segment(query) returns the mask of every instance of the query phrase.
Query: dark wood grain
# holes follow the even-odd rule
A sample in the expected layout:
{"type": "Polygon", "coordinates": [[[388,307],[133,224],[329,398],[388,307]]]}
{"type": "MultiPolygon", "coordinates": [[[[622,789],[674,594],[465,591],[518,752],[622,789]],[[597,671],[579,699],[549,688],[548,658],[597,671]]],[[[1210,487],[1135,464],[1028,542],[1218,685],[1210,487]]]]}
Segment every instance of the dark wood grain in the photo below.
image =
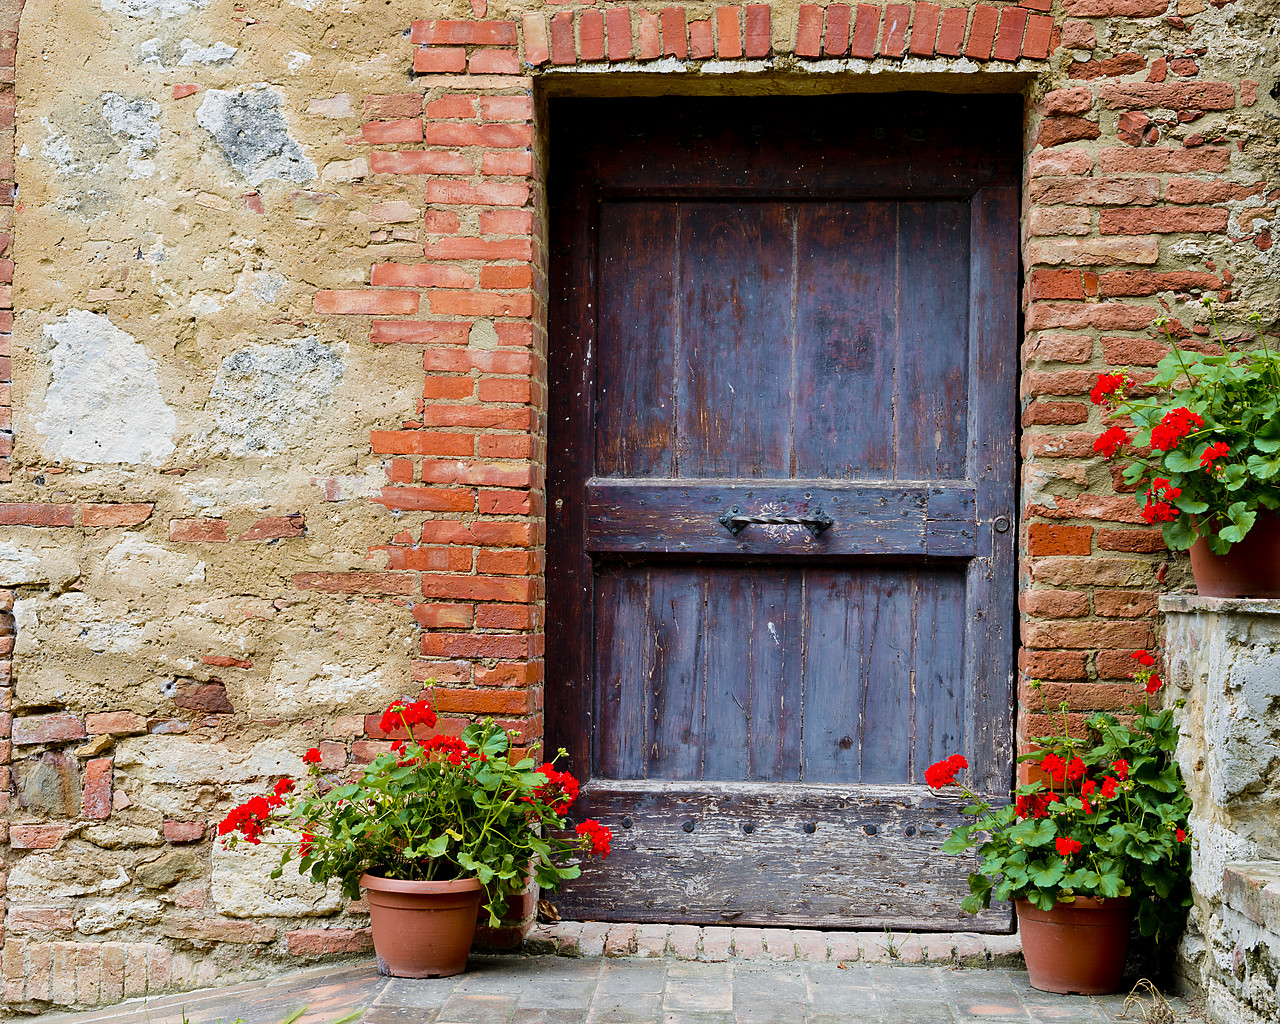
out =
{"type": "Polygon", "coordinates": [[[586,547],[592,552],[743,555],[907,556],[972,557],[975,553],[976,520],[974,491],[966,485],[949,488],[887,484],[833,486],[833,481],[795,481],[789,486],[719,481],[688,483],[593,479],[586,484],[586,547]],[[749,525],[734,536],[718,519],[735,506],[746,514],[811,515],[820,509],[836,521],[817,538],[801,525],[769,526],[749,525]]]}
{"type": "Polygon", "coordinates": [[[960,801],[939,797],[918,787],[809,786],[798,792],[767,784],[591,783],[573,809],[576,818],[592,817],[614,824],[613,854],[605,861],[587,861],[582,876],[551,897],[563,916],[605,920],[682,921],[709,924],[744,923],[797,927],[989,931],[1008,930],[1012,908],[998,904],[975,918],[960,911],[955,892],[965,891],[973,860],[943,855],[939,848],[953,826],[962,822],[960,801]],[[625,816],[632,827],[618,826],[625,816]]]}
{"type": "Polygon", "coordinates": [[[626,477],[673,476],[675,382],[673,370],[678,322],[673,314],[678,255],[670,244],[678,229],[678,210],[672,203],[605,203],[600,210],[599,255],[599,331],[595,418],[595,472],[626,477]]]}
{"type": "Polygon", "coordinates": [[[796,399],[794,476],[867,479],[888,479],[893,472],[895,352],[897,263],[897,202],[874,203],[807,203],[799,208],[797,220],[797,262],[798,276],[795,372],[796,399]]]}
{"type": "Polygon", "coordinates": [[[678,477],[790,477],[791,210],[780,204],[687,203],[682,205],[679,349],[676,358],[679,395],[677,410],[678,477]]]}

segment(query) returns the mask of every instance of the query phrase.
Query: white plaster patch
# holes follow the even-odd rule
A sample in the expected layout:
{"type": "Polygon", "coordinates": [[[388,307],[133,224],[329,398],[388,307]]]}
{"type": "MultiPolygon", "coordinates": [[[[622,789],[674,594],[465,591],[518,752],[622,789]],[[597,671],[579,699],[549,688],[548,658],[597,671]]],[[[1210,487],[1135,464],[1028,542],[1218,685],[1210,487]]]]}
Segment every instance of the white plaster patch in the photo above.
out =
{"type": "Polygon", "coordinates": [[[236,55],[238,49],[224,42],[219,41],[209,46],[201,47],[189,38],[184,38],[179,45],[184,53],[178,62],[178,66],[212,65],[228,61],[236,55]]]}
{"type": "Polygon", "coordinates": [[[312,57],[308,54],[301,51],[295,50],[290,52],[286,55],[289,59],[286,66],[291,74],[295,74],[303,67],[312,61],[312,57]]]}
{"type": "MultiPolygon", "coordinates": [[[[270,878],[271,872],[280,865],[280,846],[239,844],[235,850],[224,849],[219,841],[213,844],[211,894],[216,909],[226,916],[240,918],[267,917],[309,917],[329,915],[338,912],[345,902],[340,885],[335,878],[326,888],[297,873],[298,861],[285,866],[282,876],[277,879],[270,878]]],[[[288,841],[289,834],[282,832],[272,838],[280,842],[288,841]]]]}
{"type": "Polygon", "coordinates": [[[196,122],[212,135],[233,167],[254,186],[273,178],[305,183],[317,178],[316,169],[299,144],[289,136],[287,125],[281,113],[283,98],[279,91],[260,84],[239,91],[209,90],[197,111],[196,122]]]}
{"type": "Polygon", "coordinates": [[[160,112],[160,105],[154,101],[140,98],[131,100],[117,93],[109,92],[102,95],[102,114],[113,136],[124,139],[122,148],[125,153],[130,179],[150,178],[154,173],[154,164],[149,160],[141,159],[145,154],[153,152],[159,148],[160,127],[157,122],[160,112]]]}
{"type": "Polygon", "coordinates": [[[190,38],[183,38],[175,48],[172,42],[166,42],[157,37],[141,43],[139,49],[142,65],[151,71],[166,72],[181,67],[209,66],[228,62],[238,53],[238,49],[220,40],[205,47],[190,38]],[[166,59],[172,63],[166,64],[166,59]]]}
{"type": "Polygon", "coordinates": [[[93,463],[162,464],[175,449],[176,416],[160,395],[156,363],[134,337],[114,326],[106,316],[74,308],[61,319],[43,328],[43,332],[51,341],[52,382],[46,394],[43,414],[35,426],[46,438],[43,451],[51,458],[93,463]]]}
{"type": "Polygon", "coordinates": [[[208,0],[101,0],[102,10],[110,12],[121,12],[131,17],[146,18],[162,17],[167,18],[184,15],[195,9],[206,8],[208,0]]]}
{"type": "Polygon", "coordinates": [[[251,345],[229,355],[220,365],[210,396],[218,413],[212,439],[213,451],[242,455],[275,455],[310,438],[313,426],[325,410],[344,371],[345,343],[332,346],[320,343],[314,335],[292,343],[267,343],[251,345]]]}
{"type": "Polygon", "coordinates": [[[291,650],[273,659],[268,681],[271,706],[303,707],[315,710],[325,709],[341,710],[362,701],[370,705],[386,703],[399,694],[406,681],[405,675],[391,664],[364,672],[365,666],[346,665],[333,660],[335,651],[327,650],[291,650]]]}
{"type": "MultiPolygon", "coordinates": [[[[52,163],[56,174],[66,176],[82,173],[85,169],[77,158],[69,140],[64,136],[50,132],[41,143],[41,150],[44,157],[52,163]]],[[[42,123],[48,130],[50,127],[48,121],[42,119],[42,123]]]]}

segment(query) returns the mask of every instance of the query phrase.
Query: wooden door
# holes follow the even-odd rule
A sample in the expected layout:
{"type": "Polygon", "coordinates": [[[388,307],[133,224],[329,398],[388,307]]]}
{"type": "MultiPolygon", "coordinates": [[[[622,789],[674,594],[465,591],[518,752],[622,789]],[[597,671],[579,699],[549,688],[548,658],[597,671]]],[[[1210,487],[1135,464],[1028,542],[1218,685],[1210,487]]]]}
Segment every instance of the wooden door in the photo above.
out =
{"type": "Polygon", "coordinates": [[[615,828],[614,852],[556,898],[563,915],[594,919],[813,926],[1007,929],[1007,906],[972,919],[958,912],[971,864],[939,853],[960,806],[927,790],[922,771],[937,758],[963,751],[980,790],[1007,794],[1011,778],[1020,99],[913,95],[793,99],[552,101],[547,713],[549,747],[567,747],[574,772],[589,779],[573,812],[615,828]]]}

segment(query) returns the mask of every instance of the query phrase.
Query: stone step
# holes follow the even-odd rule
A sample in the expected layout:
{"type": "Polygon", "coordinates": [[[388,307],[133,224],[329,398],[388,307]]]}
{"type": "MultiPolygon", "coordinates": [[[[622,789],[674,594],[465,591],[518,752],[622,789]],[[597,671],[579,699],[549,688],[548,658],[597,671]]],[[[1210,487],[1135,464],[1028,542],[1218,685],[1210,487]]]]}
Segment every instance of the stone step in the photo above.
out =
{"type": "Polygon", "coordinates": [[[733,961],[865,963],[1012,969],[1025,969],[1018,934],[870,932],[711,926],[560,921],[552,924],[537,924],[525,939],[524,952],[572,957],[620,957],[714,962],[733,961]]]}

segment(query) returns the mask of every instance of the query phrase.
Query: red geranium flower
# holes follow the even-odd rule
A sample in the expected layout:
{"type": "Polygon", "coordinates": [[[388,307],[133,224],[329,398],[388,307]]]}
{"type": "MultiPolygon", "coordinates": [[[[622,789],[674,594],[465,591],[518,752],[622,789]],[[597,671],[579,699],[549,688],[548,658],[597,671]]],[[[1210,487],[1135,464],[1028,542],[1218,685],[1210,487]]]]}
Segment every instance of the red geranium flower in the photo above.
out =
{"type": "Polygon", "coordinates": [[[1107,430],[1094,442],[1093,450],[1101,454],[1107,459],[1113,458],[1121,445],[1129,442],[1131,438],[1125,430],[1118,426],[1112,426],[1107,430]]]}
{"type": "Polygon", "coordinates": [[[1165,501],[1150,501],[1142,510],[1143,519],[1149,524],[1154,524],[1158,522],[1171,522],[1177,519],[1179,512],[1177,508],[1165,501]]]}
{"type": "Polygon", "coordinates": [[[1178,843],[1186,842],[1187,835],[1185,831],[1181,828],[1178,828],[1175,833],[1175,837],[1178,843]]]}
{"type": "Polygon", "coordinates": [[[1111,776],[1108,776],[1103,779],[1101,790],[1101,797],[1104,799],[1113,799],[1117,792],[1119,784],[1119,780],[1111,776]]]}
{"type": "Polygon", "coordinates": [[[1055,844],[1058,853],[1065,857],[1077,852],[1082,848],[1082,844],[1078,841],[1069,837],[1058,837],[1055,844]]]}
{"type": "Polygon", "coordinates": [[[925,780],[928,786],[936,789],[955,784],[955,776],[959,770],[968,768],[968,762],[963,755],[955,754],[926,768],[925,773],[925,780]]]}
{"type": "Polygon", "coordinates": [[[1124,388],[1127,384],[1126,375],[1122,373],[1117,375],[1105,374],[1100,374],[1096,384],[1090,393],[1091,401],[1096,405],[1102,404],[1124,388]]]}
{"type": "Polygon", "coordinates": [[[321,762],[321,754],[318,748],[312,747],[302,757],[303,762],[309,765],[318,764],[321,762]]]}
{"type": "Polygon", "coordinates": [[[1208,474],[1213,471],[1213,463],[1216,459],[1224,457],[1230,453],[1230,446],[1224,442],[1219,442],[1208,447],[1200,456],[1200,464],[1208,474]]]}
{"type": "Polygon", "coordinates": [[[286,778],[282,778],[275,783],[274,791],[275,795],[282,796],[291,792],[295,789],[295,784],[292,779],[286,778]]]}
{"type": "Polygon", "coordinates": [[[1152,667],[1155,663],[1155,658],[1148,652],[1144,650],[1135,652],[1131,655],[1131,659],[1136,660],[1144,667],[1152,667]]]}
{"type": "Polygon", "coordinates": [[[304,857],[308,856],[312,850],[315,838],[313,833],[303,833],[299,848],[299,856],[304,857]]]}
{"type": "Polygon", "coordinates": [[[1121,759],[1112,762],[1111,766],[1114,771],[1121,782],[1128,779],[1129,766],[1126,760],[1121,759]]]}
{"type": "Polygon", "coordinates": [[[1151,447],[1158,450],[1169,451],[1176,447],[1180,440],[1192,432],[1193,426],[1197,428],[1203,427],[1203,420],[1199,415],[1184,407],[1178,407],[1169,412],[1151,432],[1151,447]]]}
{"type": "Polygon", "coordinates": [[[591,852],[603,857],[610,855],[612,834],[611,830],[604,826],[594,819],[588,819],[576,826],[576,833],[581,836],[589,836],[591,841],[591,852]]]}
{"type": "Polygon", "coordinates": [[[1145,690],[1148,695],[1156,693],[1164,683],[1159,676],[1153,673],[1147,680],[1145,690]]]}
{"type": "Polygon", "coordinates": [[[578,795],[580,785],[573,776],[566,772],[560,772],[550,763],[544,763],[536,771],[547,778],[549,782],[535,790],[535,798],[548,804],[555,814],[564,815],[578,795]]]}

